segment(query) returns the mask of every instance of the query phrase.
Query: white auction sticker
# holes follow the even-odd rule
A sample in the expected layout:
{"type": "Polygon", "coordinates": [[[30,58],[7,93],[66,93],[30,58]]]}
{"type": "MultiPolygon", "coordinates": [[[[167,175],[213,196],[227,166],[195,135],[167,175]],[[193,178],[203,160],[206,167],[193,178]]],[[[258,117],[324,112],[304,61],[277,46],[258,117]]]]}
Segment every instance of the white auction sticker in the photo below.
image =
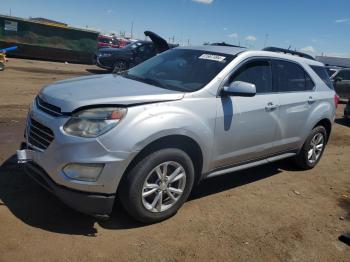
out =
{"type": "Polygon", "coordinates": [[[199,59],[203,59],[215,61],[221,62],[226,59],[226,57],[217,55],[209,54],[202,54],[199,58],[199,59]]]}

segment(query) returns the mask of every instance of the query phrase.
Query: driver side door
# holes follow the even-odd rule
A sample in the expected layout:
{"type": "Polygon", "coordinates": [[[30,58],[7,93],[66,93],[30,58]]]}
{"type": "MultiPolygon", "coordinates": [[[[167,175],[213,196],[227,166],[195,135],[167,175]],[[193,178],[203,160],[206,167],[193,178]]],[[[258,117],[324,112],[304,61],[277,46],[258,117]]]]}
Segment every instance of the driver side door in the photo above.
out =
{"type": "Polygon", "coordinates": [[[134,57],[135,64],[138,64],[156,55],[156,51],[152,44],[143,44],[136,49],[135,58],[134,57]]]}
{"type": "Polygon", "coordinates": [[[231,76],[225,86],[236,81],[241,81],[255,84],[257,94],[253,97],[229,96],[221,96],[217,98],[217,116],[215,132],[214,164],[214,168],[229,166],[251,161],[268,156],[274,153],[273,144],[276,138],[276,134],[278,122],[278,95],[274,92],[272,82],[272,68],[270,60],[262,59],[255,59],[244,62],[231,76]]]}

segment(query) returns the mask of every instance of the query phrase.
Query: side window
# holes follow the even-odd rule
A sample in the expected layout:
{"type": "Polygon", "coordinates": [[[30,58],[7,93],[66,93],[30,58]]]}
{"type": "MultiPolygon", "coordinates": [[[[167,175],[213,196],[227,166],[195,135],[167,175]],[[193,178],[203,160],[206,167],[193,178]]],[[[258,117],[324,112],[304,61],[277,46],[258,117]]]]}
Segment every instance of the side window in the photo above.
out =
{"type": "Polygon", "coordinates": [[[291,62],[279,60],[275,60],[273,61],[274,89],[280,92],[293,92],[300,91],[313,90],[314,84],[310,77],[301,66],[291,62]]]}
{"type": "Polygon", "coordinates": [[[327,69],[321,66],[311,66],[311,67],[315,72],[323,81],[330,89],[334,89],[328,71],[327,73],[327,69]]]}
{"type": "Polygon", "coordinates": [[[230,83],[237,81],[241,81],[250,83],[255,84],[257,93],[265,93],[272,92],[272,80],[271,65],[269,61],[259,60],[249,62],[238,69],[238,71],[233,74],[230,78],[230,83]]]}
{"type": "Polygon", "coordinates": [[[342,78],[344,80],[350,80],[350,71],[348,70],[341,70],[338,74],[337,76],[342,78]]]}

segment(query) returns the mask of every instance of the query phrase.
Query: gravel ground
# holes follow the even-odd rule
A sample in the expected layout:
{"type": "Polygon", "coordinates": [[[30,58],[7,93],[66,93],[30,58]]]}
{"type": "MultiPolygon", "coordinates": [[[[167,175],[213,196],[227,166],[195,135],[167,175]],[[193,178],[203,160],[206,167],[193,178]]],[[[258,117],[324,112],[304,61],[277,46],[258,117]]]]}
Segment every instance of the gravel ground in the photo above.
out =
{"type": "Polygon", "coordinates": [[[117,203],[111,219],[107,221],[100,221],[71,210],[25,175],[17,165],[13,155],[22,139],[25,117],[28,105],[42,86],[54,81],[90,73],[102,73],[97,68],[90,66],[12,59],[5,71],[0,73],[0,166],[0,261],[168,261],[350,261],[350,247],[337,240],[340,234],[350,232],[350,127],[342,118],[343,105],[339,105],[336,123],[329,143],[322,160],[315,169],[308,171],[297,171],[287,160],[203,181],[193,193],[191,198],[173,218],[158,224],[145,226],[134,222],[117,203]]]}

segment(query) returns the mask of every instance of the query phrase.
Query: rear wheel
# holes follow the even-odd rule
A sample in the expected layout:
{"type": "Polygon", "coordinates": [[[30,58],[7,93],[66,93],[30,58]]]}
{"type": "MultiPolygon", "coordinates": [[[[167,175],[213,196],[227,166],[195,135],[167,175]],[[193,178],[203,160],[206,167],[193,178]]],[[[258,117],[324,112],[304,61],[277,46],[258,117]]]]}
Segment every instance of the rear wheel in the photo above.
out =
{"type": "Polygon", "coordinates": [[[191,191],[194,180],[194,169],[193,164],[189,156],[182,150],[174,148],[169,148],[160,150],[150,154],[135,165],[128,173],[120,186],[119,195],[122,204],[127,212],[135,219],[143,223],[153,223],[161,221],[174,215],[187,199],[191,191]]]}
{"type": "Polygon", "coordinates": [[[297,165],[297,166],[305,170],[314,168],[320,160],[323,154],[327,141],[327,134],[326,129],[322,126],[317,126],[317,127],[313,129],[303,146],[303,147],[298,155],[296,156],[295,161],[297,165]]]}
{"type": "Polygon", "coordinates": [[[4,63],[0,62],[0,71],[4,71],[5,67],[4,63]]]}

